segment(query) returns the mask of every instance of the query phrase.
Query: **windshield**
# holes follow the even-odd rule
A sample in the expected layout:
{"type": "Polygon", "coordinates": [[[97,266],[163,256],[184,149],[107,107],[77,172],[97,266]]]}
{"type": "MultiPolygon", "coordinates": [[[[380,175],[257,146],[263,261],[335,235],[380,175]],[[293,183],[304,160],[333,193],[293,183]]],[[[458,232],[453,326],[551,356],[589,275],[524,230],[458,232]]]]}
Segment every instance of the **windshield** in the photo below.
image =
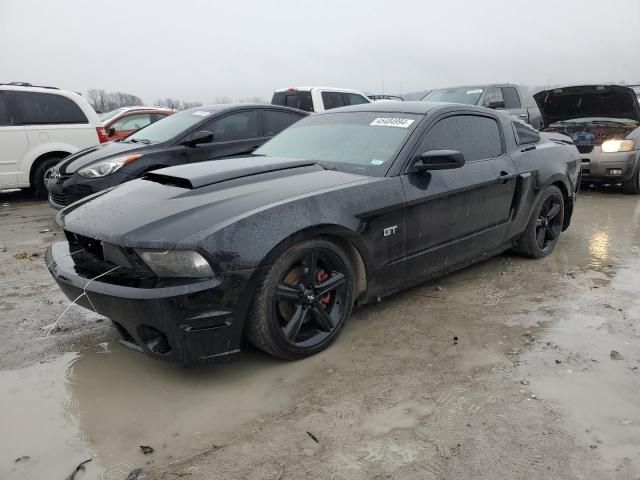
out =
{"type": "Polygon", "coordinates": [[[421,116],[401,113],[379,112],[350,112],[316,115],[307,117],[288,128],[258,149],[254,154],[275,157],[284,157],[316,161],[326,167],[348,172],[376,176],[384,176],[399,150],[418,123],[421,116]]]}
{"type": "Polygon", "coordinates": [[[423,96],[422,101],[443,102],[476,105],[483,92],[483,88],[467,87],[462,88],[457,88],[434,90],[430,92],[424,97],[423,96]]]}
{"type": "Polygon", "coordinates": [[[193,109],[177,113],[163,118],[143,128],[126,138],[125,142],[161,143],[170,140],[183,133],[191,127],[214,113],[210,111],[193,109]]]}
{"type": "Polygon", "coordinates": [[[126,110],[124,109],[117,109],[109,112],[103,113],[99,115],[100,121],[105,122],[113,118],[124,111],[126,110]]]}

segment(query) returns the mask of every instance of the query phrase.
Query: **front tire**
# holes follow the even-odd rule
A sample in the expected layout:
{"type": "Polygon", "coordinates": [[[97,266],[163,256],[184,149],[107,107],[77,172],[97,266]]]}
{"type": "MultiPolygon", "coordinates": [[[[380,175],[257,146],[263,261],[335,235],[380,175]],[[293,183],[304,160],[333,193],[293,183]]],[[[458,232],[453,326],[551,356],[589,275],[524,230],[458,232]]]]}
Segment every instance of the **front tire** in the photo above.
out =
{"type": "Polygon", "coordinates": [[[550,254],[554,249],[559,239],[561,233],[564,220],[564,198],[559,188],[555,186],[549,186],[543,192],[534,208],[533,213],[526,230],[519,240],[514,250],[519,253],[525,256],[536,259],[542,258],[550,254]]]}
{"type": "Polygon", "coordinates": [[[339,334],[350,315],[354,301],[354,272],[349,258],[338,246],[329,241],[318,239],[302,242],[289,248],[270,267],[262,284],[258,290],[249,313],[246,334],[248,340],[258,348],[279,358],[289,360],[304,358],[315,354],[327,348],[339,334]]]}
{"type": "Polygon", "coordinates": [[[49,194],[45,182],[45,175],[47,171],[61,161],[63,157],[51,157],[39,162],[35,169],[31,180],[33,191],[36,197],[41,200],[46,200],[49,194]]]}
{"type": "Polygon", "coordinates": [[[640,193],[640,158],[637,163],[639,163],[632,177],[629,181],[622,182],[622,189],[623,193],[628,194],[636,194],[640,193]]]}

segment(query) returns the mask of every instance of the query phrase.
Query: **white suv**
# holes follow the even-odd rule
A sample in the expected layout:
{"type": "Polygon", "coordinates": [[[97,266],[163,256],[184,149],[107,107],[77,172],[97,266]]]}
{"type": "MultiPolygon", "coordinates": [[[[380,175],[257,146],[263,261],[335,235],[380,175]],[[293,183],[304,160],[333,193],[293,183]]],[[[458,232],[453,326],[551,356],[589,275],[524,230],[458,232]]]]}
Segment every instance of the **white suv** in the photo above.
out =
{"type": "Polygon", "coordinates": [[[38,87],[23,83],[0,84],[0,189],[31,187],[39,198],[47,199],[47,190],[44,183],[45,172],[65,157],[82,149],[107,141],[107,136],[102,123],[93,109],[83,97],[75,93],[51,87],[38,87]]]}
{"type": "Polygon", "coordinates": [[[370,99],[362,93],[358,91],[349,89],[326,87],[293,87],[286,89],[279,89],[274,92],[271,103],[275,105],[286,106],[312,112],[320,112],[331,109],[351,105],[370,103],[370,99]]]}

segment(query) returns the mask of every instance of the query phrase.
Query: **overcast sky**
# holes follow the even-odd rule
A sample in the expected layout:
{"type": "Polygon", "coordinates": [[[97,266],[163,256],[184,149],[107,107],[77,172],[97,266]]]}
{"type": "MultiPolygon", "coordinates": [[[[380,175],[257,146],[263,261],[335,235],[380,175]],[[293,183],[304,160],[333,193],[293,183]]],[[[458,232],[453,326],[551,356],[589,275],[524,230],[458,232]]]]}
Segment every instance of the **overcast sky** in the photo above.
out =
{"type": "Polygon", "coordinates": [[[82,91],[92,88],[123,91],[140,96],[148,103],[167,97],[210,103],[217,97],[226,96],[233,98],[259,96],[269,100],[273,89],[297,85],[319,85],[348,87],[376,93],[407,93],[435,87],[484,82],[509,82],[537,85],[627,81],[640,83],[640,0],[513,0],[447,1],[409,0],[399,1],[245,0],[207,1],[185,0],[103,0],[68,0],[62,1],[0,0],[0,81],[24,81],[82,91]]]}

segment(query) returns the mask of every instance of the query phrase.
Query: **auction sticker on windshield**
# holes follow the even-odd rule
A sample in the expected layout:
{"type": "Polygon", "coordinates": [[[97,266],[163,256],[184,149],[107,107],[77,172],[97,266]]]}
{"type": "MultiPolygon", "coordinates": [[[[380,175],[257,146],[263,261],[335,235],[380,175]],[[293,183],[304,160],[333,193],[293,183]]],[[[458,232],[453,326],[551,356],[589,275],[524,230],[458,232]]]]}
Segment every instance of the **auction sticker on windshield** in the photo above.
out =
{"type": "Polygon", "coordinates": [[[210,112],[204,111],[197,111],[192,113],[194,114],[192,115],[201,116],[207,116],[211,113],[210,112]]]}
{"type": "Polygon", "coordinates": [[[408,128],[414,121],[413,119],[395,118],[375,118],[370,124],[370,126],[381,126],[403,128],[408,128]]]}

